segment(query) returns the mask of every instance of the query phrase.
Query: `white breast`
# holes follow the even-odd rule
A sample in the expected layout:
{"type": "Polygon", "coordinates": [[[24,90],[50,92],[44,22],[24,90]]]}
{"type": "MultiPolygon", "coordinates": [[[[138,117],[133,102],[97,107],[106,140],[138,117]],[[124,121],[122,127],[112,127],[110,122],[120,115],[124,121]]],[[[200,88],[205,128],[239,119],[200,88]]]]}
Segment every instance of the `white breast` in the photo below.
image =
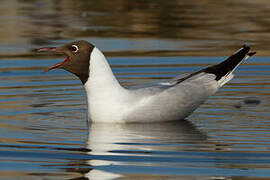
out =
{"type": "Polygon", "coordinates": [[[96,48],[94,48],[91,54],[90,61],[90,70],[89,77],[88,81],[84,84],[87,94],[88,98],[88,102],[89,120],[101,122],[115,122],[121,120],[123,115],[124,111],[132,101],[129,91],[121,86],[115,77],[106,59],[102,53],[96,48]]]}

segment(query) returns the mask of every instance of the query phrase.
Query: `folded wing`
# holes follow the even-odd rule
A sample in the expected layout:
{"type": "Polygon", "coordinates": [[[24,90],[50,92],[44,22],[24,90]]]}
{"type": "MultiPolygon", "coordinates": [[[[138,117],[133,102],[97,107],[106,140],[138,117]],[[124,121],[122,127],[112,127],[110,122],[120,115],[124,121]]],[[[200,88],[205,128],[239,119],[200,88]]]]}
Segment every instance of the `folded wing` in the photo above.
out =
{"type": "Polygon", "coordinates": [[[218,83],[221,87],[233,78],[233,73],[237,67],[241,64],[242,61],[247,59],[255,54],[255,52],[249,52],[250,48],[249,46],[243,45],[243,47],[237,51],[231,56],[224,61],[219,64],[211,66],[208,67],[183,77],[184,76],[179,76],[175,78],[168,82],[161,83],[161,84],[166,85],[170,85],[170,86],[178,84],[182,82],[191,80],[195,78],[199,78],[201,76],[205,76],[205,74],[209,74],[213,75],[208,77],[213,77],[214,75],[214,78],[218,83]]]}

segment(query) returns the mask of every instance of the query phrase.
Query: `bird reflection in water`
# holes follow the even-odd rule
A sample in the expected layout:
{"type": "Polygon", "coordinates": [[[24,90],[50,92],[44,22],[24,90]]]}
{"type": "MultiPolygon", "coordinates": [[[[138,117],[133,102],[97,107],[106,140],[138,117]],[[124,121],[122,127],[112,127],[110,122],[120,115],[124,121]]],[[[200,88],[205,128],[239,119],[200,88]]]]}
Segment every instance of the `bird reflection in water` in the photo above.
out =
{"type": "Polygon", "coordinates": [[[170,158],[174,160],[175,154],[191,151],[195,151],[199,149],[213,147],[215,145],[209,141],[207,135],[201,131],[191,122],[184,120],[175,122],[148,124],[111,124],[95,123],[89,124],[89,131],[88,140],[86,144],[86,149],[89,151],[84,151],[89,155],[89,160],[80,160],[80,167],[89,167],[87,168],[79,168],[69,169],[69,171],[78,172],[83,176],[75,179],[108,179],[117,178],[123,176],[127,177],[132,177],[133,175],[113,167],[124,165],[144,166],[144,165],[156,167],[158,166],[162,169],[163,164],[170,164],[170,158]],[[164,161],[164,157],[169,158],[168,162],[164,161]]]}

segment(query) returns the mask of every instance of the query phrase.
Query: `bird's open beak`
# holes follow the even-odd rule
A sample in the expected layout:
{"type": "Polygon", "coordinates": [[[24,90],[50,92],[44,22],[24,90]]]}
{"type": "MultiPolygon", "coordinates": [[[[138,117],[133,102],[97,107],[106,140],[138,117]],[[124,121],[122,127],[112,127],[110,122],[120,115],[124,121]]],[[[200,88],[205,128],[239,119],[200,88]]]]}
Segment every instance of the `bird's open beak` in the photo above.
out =
{"type": "Polygon", "coordinates": [[[38,51],[36,52],[55,52],[56,51],[56,47],[44,47],[36,50],[38,51]]]}
{"type": "MultiPolygon", "coordinates": [[[[59,53],[63,54],[59,51],[58,51],[56,47],[44,47],[36,50],[38,51],[36,52],[50,52],[59,53]]],[[[65,62],[69,60],[70,58],[68,55],[67,58],[63,61],[56,64],[44,70],[44,74],[45,73],[53,69],[55,69],[59,67],[65,62]]]]}

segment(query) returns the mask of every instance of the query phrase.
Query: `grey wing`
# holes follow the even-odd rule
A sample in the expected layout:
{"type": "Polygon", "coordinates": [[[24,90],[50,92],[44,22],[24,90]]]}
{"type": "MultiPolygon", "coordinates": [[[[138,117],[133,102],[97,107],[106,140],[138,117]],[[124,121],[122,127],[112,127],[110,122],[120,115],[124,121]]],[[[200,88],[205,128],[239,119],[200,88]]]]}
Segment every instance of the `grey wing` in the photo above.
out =
{"type": "Polygon", "coordinates": [[[158,83],[141,89],[144,91],[146,91],[150,93],[155,93],[160,92],[173,87],[178,87],[183,86],[187,87],[189,86],[190,87],[185,89],[191,89],[191,87],[195,87],[197,88],[204,87],[208,85],[208,83],[217,84],[218,84],[217,89],[222,86],[233,78],[233,74],[232,74],[242,61],[247,59],[255,54],[255,52],[253,52],[249,53],[250,47],[244,45],[244,46],[237,51],[232,55],[224,61],[216,65],[210,66],[198,71],[185,76],[181,75],[169,81],[165,82],[158,83]]]}
{"type": "Polygon", "coordinates": [[[134,118],[132,119],[147,119],[148,122],[155,121],[163,121],[164,119],[171,120],[177,120],[182,119],[186,117],[190,114],[201,104],[210,96],[214,94],[216,91],[233,77],[232,73],[241,62],[254,54],[255,53],[249,53],[249,47],[243,46],[242,48],[226,60],[219,64],[212,66],[206,68],[186,76],[179,76],[167,82],[160,83],[143,88],[139,88],[133,91],[134,93],[134,99],[137,99],[136,109],[133,109],[128,115],[132,114],[134,118]]]}
{"type": "Polygon", "coordinates": [[[186,75],[180,75],[174,78],[169,81],[163,82],[158,83],[158,85],[166,86],[170,87],[168,86],[174,86],[179,84],[183,82],[188,82],[193,80],[200,79],[204,81],[208,81],[213,80],[216,78],[216,75],[212,74],[199,71],[197,72],[192,74],[186,75]]]}
{"type": "Polygon", "coordinates": [[[177,120],[182,119],[186,117],[192,112],[210,96],[214,94],[219,88],[215,75],[207,73],[200,73],[181,82],[182,83],[177,83],[173,82],[169,84],[163,85],[158,85],[134,90],[134,96],[137,100],[137,108],[131,112],[135,118],[140,119],[146,119],[150,122],[155,121],[161,121],[165,119],[172,120],[177,120]]]}
{"type": "MultiPolygon", "coordinates": [[[[172,79],[165,81],[149,84],[137,86],[130,87],[130,89],[137,90],[141,89],[148,90],[154,90],[161,91],[179,84],[180,83],[186,80],[192,80],[204,75],[206,73],[195,72],[198,73],[196,77],[195,75],[196,75],[195,73],[191,74],[182,74],[177,76],[172,79]]],[[[215,77],[214,75],[213,77],[215,77]]]]}
{"type": "Polygon", "coordinates": [[[250,48],[244,44],[242,48],[241,48],[228,58],[224,61],[216,65],[210,66],[198,71],[186,76],[178,76],[170,81],[160,84],[167,85],[175,85],[186,81],[193,80],[199,77],[206,77],[205,74],[208,74],[206,79],[211,78],[209,75],[210,73],[212,77],[215,77],[215,80],[220,84],[218,85],[222,86],[226,83],[233,78],[233,73],[237,67],[241,64],[241,62],[247,59],[255,54],[255,52],[249,52],[250,48]]]}
{"type": "Polygon", "coordinates": [[[193,87],[199,88],[202,87],[207,86],[212,83],[215,84],[217,84],[215,78],[217,77],[213,74],[207,73],[202,72],[192,76],[188,76],[188,78],[181,76],[177,76],[182,78],[177,78],[177,77],[171,80],[166,82],[162,82],[153,84],[147,86],[130,89],[139,94],[148,95],[152,95],[166,91],[172,88],[177,88],[175,89],[182,88],[189,89],[193,87]]]}

